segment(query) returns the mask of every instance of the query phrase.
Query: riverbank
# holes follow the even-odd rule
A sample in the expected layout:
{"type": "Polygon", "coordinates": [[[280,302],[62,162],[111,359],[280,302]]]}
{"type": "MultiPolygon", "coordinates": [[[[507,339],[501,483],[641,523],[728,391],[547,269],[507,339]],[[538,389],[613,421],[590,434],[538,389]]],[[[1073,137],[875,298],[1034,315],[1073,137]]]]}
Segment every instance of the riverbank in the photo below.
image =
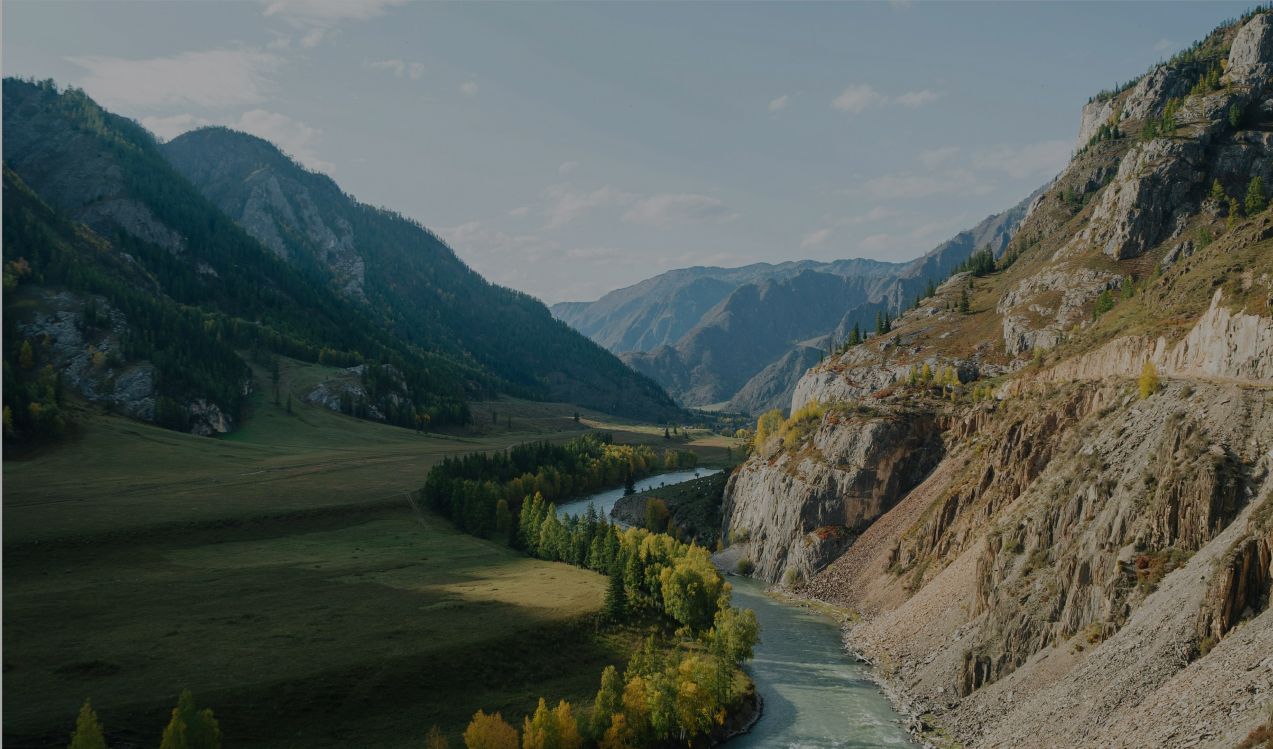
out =
{"type": "Polygon", "coordinates": [[[764,710],[750,731],[727,742],[729,749],[767,749],[777,746],[824,747],[879,747],[907,744],[911,739],[902,724],[907,718],[895,712],[891,703],[872,679],[869,669],[844,650],[842,619],[817,606],[798,604],[793,600],[770,595],[764,582],[734,575],[728,578],[733,589],[735,604],[753,609],[761,626],[761,640],[746,671],[755,684],[764,710]]]}
{"type": "Polygon", "coordinates": [[[632,527],[644,527],[646,523],[646,509],[649,499],[657,499],[663,502],[670,515],[670,528],[679,529],[681,540],[693,540],[701,546],[713,547],[720,535],[721,521],[720,511],[723,501],[723,491],[729,475],[726,471],[700,471],[703,476],[686,481],[653,488],[620,498],[614,505],[611,516],[616,520],[632,527]]]}

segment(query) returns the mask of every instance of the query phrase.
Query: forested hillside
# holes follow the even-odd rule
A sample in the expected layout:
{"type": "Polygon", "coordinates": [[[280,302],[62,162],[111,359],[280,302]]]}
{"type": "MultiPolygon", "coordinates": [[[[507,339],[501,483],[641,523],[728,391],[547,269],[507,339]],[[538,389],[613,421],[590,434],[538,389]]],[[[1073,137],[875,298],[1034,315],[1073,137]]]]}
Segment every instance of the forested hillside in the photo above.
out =
{"type": "Polygon", "coordinates": [[[361,308],[378,324],[410,344],[471,361],[498,379],[492,387],[516,395],[577,403],[618,414],[655,417],[670,415],[676,407],[653,381],[630,370],[615,357],[552,316],[540,300],[488,282],[462,262],[437,236],[420,224],[394,212],[359,203],[325,175],[309,172],[263,139],[222,128],[207,128],[187,133],[162,146],[162,152],[181,173],[248,232],[312,279],[361,303],[361,308]]]}
{"type": "MultiPolygon", "coordinates": [[[[359,232],[358,250],[344,253],[281,225],[291,251],[263,246],[169,164],[152,135],[130,120],[108,113],[78,90],[59,91],[53,82],[4,80],[5,316],[6,394],[6,433],[18,440],[57,432],[51,410],[42,406],[46,424],[29,416],[41,393],[17,394],[36,385],[47,366],[62,397],[68,389],[132,417],[206,435],[233,431],[253,384],[243,355],[270,368],[271,356],[342,367],[362,382],[353,389],[361,400],[350,412],[406,427],[425,428],[467,420],[466,399],[504,392],[528,398],[555,398],[632,416],[664,417],[676,408],[658,386],[551,316],[541,302],[490,284],[465,266],[424,228],[400,216],[354,203],[325,178],[305,173],[263,141],[229,133],[233,145],[266,150],[315,183],[314,195],[345,202],[349,212],[327,219],[336,227],[359,232]]],[[[300,211],[313,228],[313,201],[300,211]]]]}

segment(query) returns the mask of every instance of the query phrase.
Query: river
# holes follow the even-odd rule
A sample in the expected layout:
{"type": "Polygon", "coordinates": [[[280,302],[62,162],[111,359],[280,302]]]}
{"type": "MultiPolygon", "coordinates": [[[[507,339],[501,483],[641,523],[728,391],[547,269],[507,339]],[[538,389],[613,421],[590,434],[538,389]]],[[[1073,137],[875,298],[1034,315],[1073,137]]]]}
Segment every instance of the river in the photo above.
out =
{"type": "Polygon", "coordinates": [[[763,715],[751,732],[724,743],[725,749],[800,749],[885,747],[909,744],[909,737],[902,726],[891,721],[900,718],[876,686],[867,679],[867,670],[844,652],[840,627],[833,619],[800,607],[780,602],[764,594],[765,582],[735,576],[727,578],[734,589],[734,605],[754,610],[761,627],[761,644],[756,648],[754,660],[746,667],[764,701],[763,715]]]}
{"type": "MultiPolygon", "coordinates": [[[[746,667],[764,701],[763,715],[751,732],[726,742],[725,749],[865,749],[909,744],[909,735],[894,720],[900,717],[874,684],[867,679],[867,670],[844,652],[840,626],[831,618],[794,605],[784,604],[764,594],[767,583],[749,578],[730,576],[735,605],[754,610],[762,629],[754,660],[746,667]]],[[[609,514],[624,491],[619,488],[558,506],[559,513],[576,515],[585,512],[589,504],[609,514]]],[[[636,482],[637,492],[711,475],[715,470],[695,469],[658,475],[636,482]]]]}
{"type": "MultiPolygon", "coordinates": [[[[623,497],[624,487],[598,493],[587,498],[570,502],[557,506],[560,515],[582,515],[591,503],[599,512],[604,510],[608,519],[616,502],[623,497]]],[[[697,477],[704,477],[718,473],[718,469],[706,469],[700,468],[672,472],[651,476],[635,482],[635,488],[638,493],[657,488],[661,485],[670,485],[692,480],[697,477]]]]}

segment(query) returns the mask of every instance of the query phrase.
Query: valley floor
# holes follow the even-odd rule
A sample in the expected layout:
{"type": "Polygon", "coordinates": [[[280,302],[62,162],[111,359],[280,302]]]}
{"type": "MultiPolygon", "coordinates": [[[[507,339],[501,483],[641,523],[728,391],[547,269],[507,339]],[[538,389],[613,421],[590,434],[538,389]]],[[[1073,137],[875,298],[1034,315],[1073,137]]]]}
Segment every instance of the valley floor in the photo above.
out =
{"type": "MultiPolygon", "coordinates": [[[[542,697],[589,706],[606,665],[622,666],[647,631],[633,627],[598,631],[594,624],[607,580],[593,572],[527,558],[496,543],[457,533],[444,518],[426,512],[423,524],[406,501],[441,457],[604,429],[620,441],[663,445],[662,428],[616,419],[568,405],[509,400],[472,404],[476,423],[441,434],[424,435],[349,417],[294,399],[291,414],[258,395],[242,429],[218,440],[178,433],[112,416],[82,402],[69,407],[74,428],[65,441],[4,461],[4,746],[61,746],[85,697],[91,698],[112,740],[153,745],[183,687],[216,712],[229,746],[417,746],[435,723],[457,743],[475,710],[501,711],[516,724],[542,697]]],[[[325,368],[286,363],[282,380],[300,390],[325,368]]],[[[690,444],[707,463],[724,457],[726,442],[713,436],[690,444]]]]}

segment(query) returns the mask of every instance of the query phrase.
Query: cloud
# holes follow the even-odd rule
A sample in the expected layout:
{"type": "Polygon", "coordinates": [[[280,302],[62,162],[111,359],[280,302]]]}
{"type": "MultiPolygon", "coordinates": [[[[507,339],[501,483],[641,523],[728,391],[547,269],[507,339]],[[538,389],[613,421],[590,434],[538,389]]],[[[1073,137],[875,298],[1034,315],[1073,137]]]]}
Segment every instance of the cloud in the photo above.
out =
{"type": "Polygon", "coordinates": [[[303,47],[314,47],[331,33],[340,22],[347,20],[364,21],[381,16],[387,6],[399,4],[405,0],[274,0],[267,3],[263,15],[267,17],[277,17],[294,27],[305,32],[300,42],[303,47]]]}
{"type": "Polygon", "coordinates": [[[878,93],[867,83],[847,88],[831,102],[831,107],[837,110],[857,114],[869,107],[880,106],[886,103],[887,99],[878,93]]]}
{"type": "Polygon", "coordinates": [[[425,71],[423,63],[407,63],[399,59],[378,61],[369,61],[364,59],[362,66],[367,69],[383,69],[392,71],[399,79],[405,75],[414,80],[422,77],[425,71]]]}
{"type": "Polygon", "coordinates": [[[951,160],[959,151],[959,147],[952,146],[922,151],[916,158],[926,167],[930,169],[934,169],[951,160]]]}
{"type": "Polygon", "coordinates": [[[141,124],[162,141],[168,141],[188,131],[211,125],[211,121],[188,114],[182,114],[165,118],[160,118],[149,116],[142,119],[141,124]]]}
{"type": "Polygon", "coordinates": [[[531,235],[513,236],[473,221],[451,228],[442,228],[438,230],[439,235],[456,250],[472,257],[479,267],[488,262],[494,267],[506,266],[510,257],[522,261],[534,263],[551,259],[559,254],[560,245],[556,242],[531,235]]]}
{"type": "Polygon", "coordinates": [[[1166,38],[1163,38],[1152,46],[1151,49],[1158,52],[1165,52],[1175,48],[1175,44],[1166,38]]]}
{"type": "Polygon", "coordinates": [[[1044,175],[1050,176],[1056,174],[1069,162],[1071,150],[1071,142],[1057,139],[1021,146],[1002,145],[979,149],[970,155],[969,163],[979,169],[999,171],[1014,179],[1044,175]]]}
{"type": "Polygon", "coordinates": [[[576,192],[567,185],[559,185],[548,189],[547,193],[550,203],[543,213],[546,219],[545,228],[552,229],[567,225],[580,218],[589,211],[598,207],[628,202],[629,196],[609,186],[589,192],[576,192]]]}
{"type": "Polygon", "coordinates": [[[786,108],[789,103],[789,95],[782,95],[769,103],[768,108],[768,112],[776,112],[786,108]]]}
{"type": "Polygon", "coordinates": [[[579,166],[579,162],[575,161],[567,161],[560,165],[558,169],[559,174],[566,174],[579,166]]]}
{"type": "Polygon", "coordinates": [[[111,109],[128,108],[185,107],[223,108],[263,102],[272,85],[268,76],[281,66],[281,60],[274,55],[249,48],[239,49],[221,49],[202,52],[187,52],[171,57],[134,60],[96,56],[66,58],[71,62],[86,69],[88,74],[78,84],[103,105],[111,109]]]}
{"type": "Polygon", "coordinates": [[[829,238],[832,233],[832,229],[826,228],[806,235],[802,240],[800,244],[800,248],[810,248],[820,246],[829,238]]]}
{"type": "Polygon", "coordinates": [[[903,93],[894,99],[893,103],[908,108],[916,108],[941,98],[942,94],[933,92],[925,89],[924,91],[903,93]]]}
{"type": "Polygon", "coordinates": [[[459,85],[459,91],[466,96],[470,97],[474,97],[477,95],[479,88],[477,82],[469,81],[459,85]]]}
{"type": "Polygon", "coordinates": [[[697,223],[710,220],[724,221],[736,218],[739,214],[732,214],[727,206],[718,199],[703,195],[662,193],[639,201],[621,217],[623,221],[665,228],[678,224],[697,223]]]}
{"type": "Polygon", "coordinates": [[[529,214],[531,209],[527,206],[523,206],[518,208],[508,211],[508,217],[519,219],[526,218],[529,214]]]}
{"type": "Polygon", "coordinates": [[[878,206],[867,213],[862,215],[838,219],[832,219],[828,216],[826,220],[833,222],[836,226],[845,227],[857,226],[876,221],[895,215],[895,212],[878,206]]]}
{"type": "Polygon", "coordinates": [[[272,143],[290,155],[307,168],[318,172],[331,173],[336,165],[319,159],[314,149],[321,136],[322,131],[308,126],[287,116],[258,109],[244,113],[235,127],[239,130],[262,138],[272,143]]]}
{"type": "Polygon", "coordinates": [[[864,192],[869,196],[880,199],[911,199],[946,194],[984,194],[993,190],[995,185],[983,182],[969,169],[954,169],[938,175],[918,176],[906,174],[887,175],[867,181],[864,185],[864,192]]]}

